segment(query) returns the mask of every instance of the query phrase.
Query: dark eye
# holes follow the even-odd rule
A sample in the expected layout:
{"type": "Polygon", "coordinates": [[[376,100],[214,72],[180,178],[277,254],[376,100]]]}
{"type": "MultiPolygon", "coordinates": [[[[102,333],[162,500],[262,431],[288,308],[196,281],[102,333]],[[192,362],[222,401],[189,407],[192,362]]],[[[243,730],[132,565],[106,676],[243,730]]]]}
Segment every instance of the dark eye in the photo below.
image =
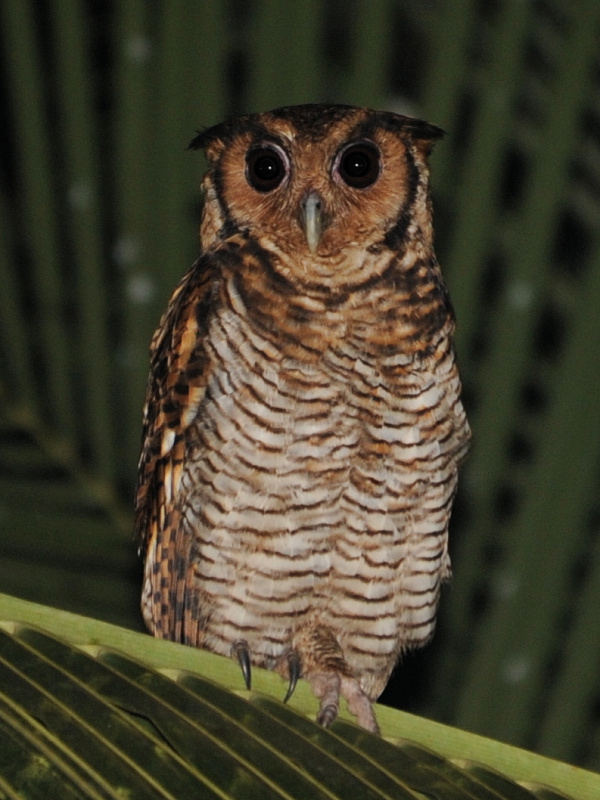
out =
{"type": "Polygon", "coordinates": [[[341,152],[337,166],[338,174],[346,184],[354,188],[366,188],[376,182],[380,173],[380,159],[379,152],[376,146],[369,142],[358,142],[348,146],[341,152]]]}
{"type": "Polygon", "coordinates": [[[247,180],[253,188],[260,192],[269,192],[279,186],[286,174],[287,167],[282,153],[272,147],[258,147],[249,152],[246,159],[246,172],[247,180]]]}

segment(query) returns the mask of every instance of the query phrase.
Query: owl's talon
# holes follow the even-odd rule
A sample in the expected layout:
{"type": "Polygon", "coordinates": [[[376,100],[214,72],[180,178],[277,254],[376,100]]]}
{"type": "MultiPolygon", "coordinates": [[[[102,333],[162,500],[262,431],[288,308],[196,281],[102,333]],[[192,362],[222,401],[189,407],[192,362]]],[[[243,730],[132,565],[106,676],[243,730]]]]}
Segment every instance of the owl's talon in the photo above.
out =
{"type": "Polygon", "coordinates": [[[301,673],[301,664],[300,659],[297,653],[293,652],[288,655],[289,679],[289,686],[283,702],[286,704],[293,694],[294,691],[301,673]]]}
{"type": "Polygon", "coordinates": [[[237,659],[241,668],[247,690],[251,690],[251,667],[250,654],[247,642],[243,640],[237,640],[232,646],[232,653],[237,659]]]}

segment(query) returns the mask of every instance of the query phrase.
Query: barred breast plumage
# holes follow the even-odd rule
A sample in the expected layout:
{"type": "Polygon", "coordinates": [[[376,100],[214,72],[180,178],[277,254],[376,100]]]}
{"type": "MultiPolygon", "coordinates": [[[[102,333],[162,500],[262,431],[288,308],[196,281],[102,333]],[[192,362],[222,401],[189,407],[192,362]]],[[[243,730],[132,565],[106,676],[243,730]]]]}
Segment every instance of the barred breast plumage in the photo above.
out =
{"type": "Polygon", "coordinates": [[[335,718],[341,693],[364,728],[378,729],[370,702],[378,697],[403,649],[425,643],[433,630],[441,583],[450,573],[446,531],[460,463],[470,439],[451,342],[453,315],[433,251],[426,160],[439,129],[398,115],[339,106],[303,106],[242,118],[202,133],[194,143],[207,149],[211,166],[204,183],[206,200],[201,231],[202,255],[177,288],[153,341],[136,517],[146,565],[142,605],[146,623],[155,634],[239,658],[249,683],[250,663],[289,675],[291,691],[299,675],[308,678],[321,702],[318,720],[327,725],[335,718]]]}

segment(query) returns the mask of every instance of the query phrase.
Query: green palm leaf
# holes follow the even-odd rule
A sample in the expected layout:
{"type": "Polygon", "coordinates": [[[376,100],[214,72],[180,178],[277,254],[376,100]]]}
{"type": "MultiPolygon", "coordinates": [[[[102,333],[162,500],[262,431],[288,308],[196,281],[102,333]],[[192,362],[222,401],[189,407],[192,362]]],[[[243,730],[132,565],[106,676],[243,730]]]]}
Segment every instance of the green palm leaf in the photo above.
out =
{"type": "Polygon", "coordinates": [[[0,789],[6,797],[179,798],[349,798],[416,800],[425,797],[444,799],[518,800],[565,797],[592,800],[600,793],[600,776],[487,739],[380,706],[377,711],[383,734],[381,740],[353,725],[346,710],[329,731],[312,722],[318,706],[307,685],[301,682],[288,706],[280,702],[285,688],[279,675],[255,669],[253,691],[245,692],[239,669],[233,661],[88,618],[0,595],[0,727],[5,745],[0,750],[0,789]]]}

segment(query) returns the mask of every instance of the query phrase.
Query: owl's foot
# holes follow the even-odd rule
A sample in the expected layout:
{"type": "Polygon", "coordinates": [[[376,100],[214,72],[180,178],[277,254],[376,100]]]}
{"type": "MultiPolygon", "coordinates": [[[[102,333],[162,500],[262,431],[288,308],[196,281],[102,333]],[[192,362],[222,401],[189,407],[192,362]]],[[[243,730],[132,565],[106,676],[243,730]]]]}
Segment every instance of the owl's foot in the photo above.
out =
{"type": "Polygon", "coordinates": [[[359,725],[370,732],[380,733],[371,701],[363,689],[346,660],[341,646],[333,630],[325,625],[308,621],[295,631],[285,666],[282,659],[280,671],[290,677],[290,687],[287,697],[291,695],[292,687],[296,681],[295,672],[308,681],[315,695],[321,701],[316,721],[324,727],[331,725],[339,713],[340,696],[345,698],[350,712],[355,715],[359,725]]]}
{"type": "Polygon", "coordinates": [[[321,702],[316,721],[324,727],[328,727],[338,717],[340,696],[346,699],[349,711],[355,716],[359,725],[366,730],[376,734],[381,734],[371,701],[362,689],[357,679],[343,674],[328,672],[318,672],[308,678],[314,693],[321,702]]]}
{"type": "Polygon", "coordinates": [[[251,668],[250,653],[248,643],[244,640],[237,640],[232,646],[231,650],[232,658],[234,655],[237,659],[241,668],[247,690],[251,690],[251,668]]]}

